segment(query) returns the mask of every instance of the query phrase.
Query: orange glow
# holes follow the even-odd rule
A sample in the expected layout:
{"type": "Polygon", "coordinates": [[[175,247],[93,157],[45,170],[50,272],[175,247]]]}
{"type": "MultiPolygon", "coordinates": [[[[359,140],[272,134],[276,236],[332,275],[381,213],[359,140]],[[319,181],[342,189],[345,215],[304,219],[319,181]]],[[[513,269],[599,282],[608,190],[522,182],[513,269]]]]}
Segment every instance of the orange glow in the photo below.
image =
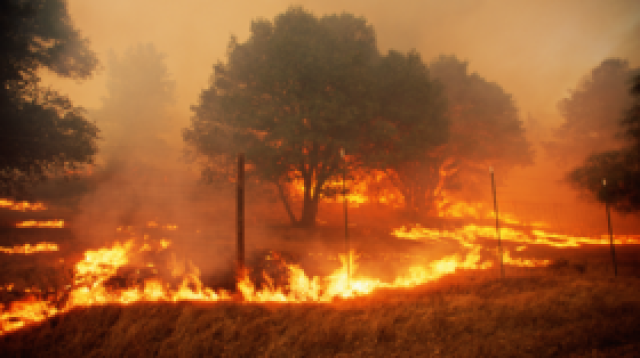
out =
{"type": "MultiPolygon", "coordinates": [[[[410,229],[403,227],[394,229],[392,233],[395,237],[412,240],[430,240],[437,241],[445,239],[457,240],[462,245],[468,247],[476,247],[475,240],[479,237],[490,239],[496,239],[496,231],[495,227],[483,226],[478,226],[470,224],[458,229],[450,230],[441,230],[424,228],[417,225],[410,229]]],[[[579,237],[561,234],[556,234],[550,233],[537,229],[532,230],[532,236],[528,235],[522,231],[507,227],[500,229],[501,240],[523,244],[533,244],[546,245],[559,248],[570,247],[579,247],[586,244],[593,245],[609,245],[609,238],[605,235],[593,237],[579,237]]],[[[640,236],[636,235],[617,235],[615,238],[617,244],[636,244],[640,243],[640,236]]],[[[519,246],[516,251],[523,251],[527,247],[519,246]]]]}
{"type": "Polygon", "coordinates": [[[30,220],[26,221],[20,222],[16,224],[16,228],[64,228],[64,220],[53,220],[43,221],[30,220]]]}
{"type": "MultiPolygon", "coordinates": [[[[495,219],[495,211],[489,208],[486,204],[480,203],[469,203],[462,201],[453,202],[446,194],[446,192],[443,192],[443,196],[436,202],[439,217],[448,218],[462,218],[485,219],[495,219]]],[[[515,225],[524,225],[523,221],[512,214],[507,212],[501,212],[499,216],[500,222],[515,225]]],[[[541,228],[548,227],[548,224],[538,221],[526,223],[526,225],[541,228]]]]}
{"type": "Polygon", "coordinates": [[[21,245],[14,245],[13,248],[0,247],[0,252],[8,254],[31,254],[39,252],[50,252],[59,250],[58,245],[54,243],[43,242],[33,245],[29,244],[21,245]]]}
{"type": "MultiPolygon", "coordinates": [[[[400,207],[404,204],[404,199],[399,191],[393,187],[388,185],[382,185],[388,178],[387,172],[379,171],[374,171],[370,174],[360,173],[354,173],[358,176],[358,180],[353,180],[347,179],[346,185],[348,193],[346,199],[350,206],[357,207],[363,204],[378,202],[377,203],[390,205],[394,207],[400,207]]],[[[342,178],[325,182],[325,188],[330,188],[339,194],[334,197],[327,198],[323,198],[323,201],[329,203],[341,203],[343,200],[342,189],[343,183],[342,178]]],[[[302,198],[304,193],[304,184],[302,179],[297,178],[292,180],[291,185],[291,196],[298,198],[302,198]]]]}
{"type": "Polygon", "coordinates": [[[10,199],[0,198],[0,208],[4,208],[17,211],[40,211],[47,210],[47,208],[44,204],[39,202],[31,203],[26,201],[16,202],[10,199]]]}
{"type": "MultiPolygon", "coordinates": [[[[200,270],[190,262],[176,260],[174,253],[166,264],[172,275],[180,280],[180,284],[172,286],[162,281],[160,277],[150,277],[140,281],[134,280],[125,288],[113,288],[108,283],[109,278],[118,277],[119,269],[126,267],[139,260],[143,252],[164,250],[172,244],[165,238],[158,241],[146,238],[142,240],[131,239],[123,243],[117,242],[110,247],[85,251],[83,259],[75,264],[73,283],[68,289],[68,299],[63,308],[57,308],[53,302],[36,300],[32,298],[14,303],[0,310],[0,331],[7,332],[18,329],[32,322],[38,322],[57,314],[66,312],[74,307],[107,304],[126,304],[142,301],[180,301],[189,300],[208,301],[231,300],[230,294],[223,290],[214,290],[204,286],[200,280],[200,270]]],[[[390,282],[383,282],[379,279],[358,275],[357,255],[350,253],[351,273],[347,272],[347,262],[344,255],[339,256],[342,265],[327,277],[309,277],[300,266],[286,262],[274,254],[268,258],[278,261],[286,270],[288,282],[282,287],[275,287],[271,278],[265,274],[267,286],[257,287],[246,275],[236,283],[244,302],[329,302],[337,298],[347,298],[368,294],[379,288],[408,287],[427,283],[460,269],[484,269],[492,266],[492,262],[479,263],[480,255],[473,250],[465,256],[455,255],[448,256],[424,266],[413,266],[407,273],[390,282]]],[[[145,263],[144,267],[153,268],[152,272],[157,273],[155,263],[145,263]]],[[[141,273],[139,268],[134,274],[134,278],[141,273]]]]}

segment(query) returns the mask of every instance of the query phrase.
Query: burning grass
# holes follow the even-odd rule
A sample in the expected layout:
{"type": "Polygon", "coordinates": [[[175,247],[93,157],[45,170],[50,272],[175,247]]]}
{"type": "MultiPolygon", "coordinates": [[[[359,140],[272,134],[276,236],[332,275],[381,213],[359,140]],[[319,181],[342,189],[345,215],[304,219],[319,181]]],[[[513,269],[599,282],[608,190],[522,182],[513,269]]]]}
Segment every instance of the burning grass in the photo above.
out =
{"type": "MultiPolygon", "coordinates": [[[[606,237],[580,237],[548,233],[537,226],[503,228],[504,263],[508,267],[506,280],[498,280],[497,242],[493,228],[471,225],[435,229],[420,227],[376,230],[355,227],[351,231],[351,249],[358,253],[347,259],[343,253],[342,227],[338,234],[330,230],[269,232],[269,236],[282,236],[281,240],[261,242],[268,246],[250,248],[260,261],[247,263],[251,271],[237,281],[234,272],[225,272],[222,285],[201,276],[202,260],[224,259],[228,244],[216,247],[199,229],[190,234],[182,225],[146,221],[141,225],[114,228],[114,233],[97,247],[60,244],[60,250],[42,250],[36,255],[6,255],[16,251],[4,252],[0,264],[9,269],[0,278],[0,349],[14,355],[93,356],[212,356],[335,356],[343,353],[358,356],[524,356],[588,354],[594,351],[617,356],[640,345],[632,333],[640,327],[639,267],[618,267],[622,277],[611,280],[611,265],[594,265],[594,261],[557,260],[559,255],[592,250],[600,257],[608,252],[606,237]],[[194,263],[185,255],[183,237],[191,237],[190,245],[211,249],[194,263]]],[[[6,236],[6,248],[28,233],[37,239],[67,230],[15,229],[16,237],[6,236]]],[[[632,255],[636,263],[638,236],[621,237],[621,258],[632,255]]]]}
{"type": "Polygon", "coordinates": [[[423,356],[557,356],[601,354],[605,356],[633,356],[640,347],[640,279],[631,277],[610,278],[570,274],[557,276],[547,268],[546,274],[532,277],[464,283],[459,277],[451,276],[432,284],[407,290],[384,290],[359,299],[322,304],[265,304],[222,302],[212,303],[145,303],[78,308],[32,327],[0,337],[0,348],[5,356],[162,356],[181,357],[204,356],[376,356],[380,357],[423,356]]]}

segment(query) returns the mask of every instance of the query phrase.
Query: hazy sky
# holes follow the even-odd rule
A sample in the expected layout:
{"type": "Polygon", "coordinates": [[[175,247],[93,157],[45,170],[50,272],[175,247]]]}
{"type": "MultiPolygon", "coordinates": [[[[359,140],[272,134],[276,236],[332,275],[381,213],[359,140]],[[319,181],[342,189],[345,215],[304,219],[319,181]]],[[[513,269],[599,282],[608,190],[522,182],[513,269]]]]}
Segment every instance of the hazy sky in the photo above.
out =
{"type": "MultiPolygon", "coordinates": [[[[640,1],[634,0],[456,0],[442,1],[408,0],[384,1],[370,0],[254,1],[184,0],[69,0],[69,8],[73,21],[82,34],[90,39],[92,47],[106,64],[106,53],[111,49],[120,55],[129,46],[142,42],[153,42],[166,56],[167,64],[177,86],[177,120],[188,124],[189,106],[196,103],[200,91],[206,87],[215,62],[223,57],[231,33],[237,35],[242,42],[247,38],[251,20],[260,17],[271,19],[290,5],[301,5],[319,15],[331,13],[349,12],[367,18],[376,30],[379,48],[384,52],[391,48],[404,51],[416,48],[427,62],[440,54],[454,54],[469,61],[470,69],[490,81],[497,82],[513,95],[523,114],[530,113],[546,123],[558,120],[555,105],[580,79],[584,74],[607,57],[618,56],[629,59],[632,66],[640,66],[640,1]]],[[[105,95],[104,70],[91,80],[83,82],[53,80],[47,77],[46,82],[72,97],[76,104],[91,108],[100,107],[100,97],[105,95]]]]}

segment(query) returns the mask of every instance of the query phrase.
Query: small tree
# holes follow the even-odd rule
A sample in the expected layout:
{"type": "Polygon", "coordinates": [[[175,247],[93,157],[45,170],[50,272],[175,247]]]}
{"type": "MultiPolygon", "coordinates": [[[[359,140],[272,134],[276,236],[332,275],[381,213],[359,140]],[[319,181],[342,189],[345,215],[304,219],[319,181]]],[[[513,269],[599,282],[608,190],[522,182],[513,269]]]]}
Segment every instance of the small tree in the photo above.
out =
{"type": "Polygon", "coordinates": [[[412,158],[446,130],[443,112],[429,106],[436,102],[437,90],[426,78],[426,70],[419,67],[419,57],[412,55],[406,57],[393,53],[383,59],[378,53],[373,28],[363,19],[347,14],[317,17],[299,8],[290,8],[287,12],[276,17],[274,21],[260,20],[252,22],[250,39],[240,45],[232,36],[228,50],[228,62],[216,64],[210,88],[202,92],[199,103],[195,108],[191,127],[184,131],[185,140],[208,159],[203,173],[210,178],[216,175],[228,176],[237,152],[244,152],[256,178],[275,184],[292,223],[303,226],[314,226],[319,202],[323,196],[333,194],[326,184],[332,179],[340,180],[344,164],[351,170],[374,167],[390,162],[391,156],[412,158]],[[301,180],[304,187],[302,215],[296,219],[289,203],[285,184],[295,179],[301,180]],[[420,113],[416,108],[404,108],[403,103],[428,107],[428,111],[420,113]],[[348,156],[345,164],[339,153],[343,147],[348,156]]]}
{"type": "Polygon", "coordinates": [[[619,129],[619,118],[632,101],[628,91],[628,81],[634,70],[630,69],[627,60],[613,58],[605,60],[586,75],[576,88],[571,92],[570,96],[559,101],[558,108],[565,121],[557,130],[553,139],[545,143],[546,152],[564,167],[573,167],[578,165],[582,162],[591,154],[620,149],[622,142],[615,137],[619,129]]]}
{"type": "Polygon", "coordinates": [[[86,119],[83,111],[73,106],[69,99],[50,89],[39,87],[38,69],[46,68],[63,77],[82,79],[88,78],[97,66],[97,56],[88,48],[88,43],[71,24],[64,0],[6,0],[0,4],[0,80],[2,84],[0,91],[0,132],[2,136],[0,143],[0,191],[1,195],[24,193],[27,185],[40,181],[59,170],[72,169],[83,163],[91,163],[97,149],[95,142],[98,135],[98,128],[86,119]]]}
{"type": "Polygon", "coordinates": [[[623,149],[593,154],[587,158],[583,165],[567,174],[567,178],[575,187],[602,202],[609,202],[615,210],[624,213],[640,211],[640,73],[636,72],[633,78],[630,93],[635,97],[634,102],[626,112],[620,124],[623,129],[622,136],[625,140],[623,149]],[[606,187],[601,183],[604,178],[607,182],[606,187]]]}

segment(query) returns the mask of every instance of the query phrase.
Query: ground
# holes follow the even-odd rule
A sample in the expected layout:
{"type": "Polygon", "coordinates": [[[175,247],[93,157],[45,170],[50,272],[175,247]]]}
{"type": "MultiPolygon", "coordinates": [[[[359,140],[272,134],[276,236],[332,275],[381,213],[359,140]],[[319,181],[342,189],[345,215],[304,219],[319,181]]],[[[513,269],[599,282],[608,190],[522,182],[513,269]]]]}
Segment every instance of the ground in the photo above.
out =
{"type": "MultiPolygon", "coordinates": [[[[132,357],[162,356],[173,357],[218,356],[311,357],[324,356],[389,357],[431,356],[460,357],[495,356],[634,356],[640,349],[640,287],[639,245],[617,245],[618,277],[613,275],[609,246],[588,244],[570,249],[531,244],[525,252],[527,257],[551,259],[550,266],[533,268],[506,267],[504,280],[500,278],[497,267],[481,270],[460,270],[437,281],[409,289],[379,290],[368,296],[325,303],[276,303],[216,302],[143,303],[76,308],[69,312],[0,336],[0,349],[3,357],[113,356],[132,357]]],[[[0,292],[0,301],[6,305],[13,301],[30,297],[64,301],[65,286],[72,284],[73,264],[82,258],[84,250],[97,247],[97,240],[83,240],[71,229],[5,229],[0,232],[0,246],[46,241],[59,243],[60,251],[30,255],[0,255],[0,286],[13,283],[14,289],[0,292]]],[[[289,261],[300,264],[309,275],[325,275],[340,266],[336,255],[344,250],[343,228],[337,226],[312,229],[290,229],[285,227],[247,228],[248,263],[257,282],[262,270],[273,270],[265,258],[272,251],[278,252],[289,261]],[[260,240],[248,241],[258,233],[263,236],[260,240]]],[[[460,249],[448,241],[436,243],[398,239],[382,228],[352,227],[350,231],[350,244],[360,255],[360,273],[389,280],[418,259],[429,261],[460,249]]],[[[178,231],[169,233],[146,227],[144,234],[152,238],[162,235],[175,241],[188,236],[183,246],[175,245],[179,255],[192,254],[195,265],[201,265],[203,282],[209,286],[233,288],[233,234],[204,230],[186,235],[178,231]],[[218,266],[207,264],[216,260],[218,266]]],[[[494,248],[495,242],[488,239],[477,243],[494,248]]],[[[123,239],[125,234],[108,234],[111,240],[123,239]]],[[[516,244],[505,242],[514,254],[516,244]]]]}

